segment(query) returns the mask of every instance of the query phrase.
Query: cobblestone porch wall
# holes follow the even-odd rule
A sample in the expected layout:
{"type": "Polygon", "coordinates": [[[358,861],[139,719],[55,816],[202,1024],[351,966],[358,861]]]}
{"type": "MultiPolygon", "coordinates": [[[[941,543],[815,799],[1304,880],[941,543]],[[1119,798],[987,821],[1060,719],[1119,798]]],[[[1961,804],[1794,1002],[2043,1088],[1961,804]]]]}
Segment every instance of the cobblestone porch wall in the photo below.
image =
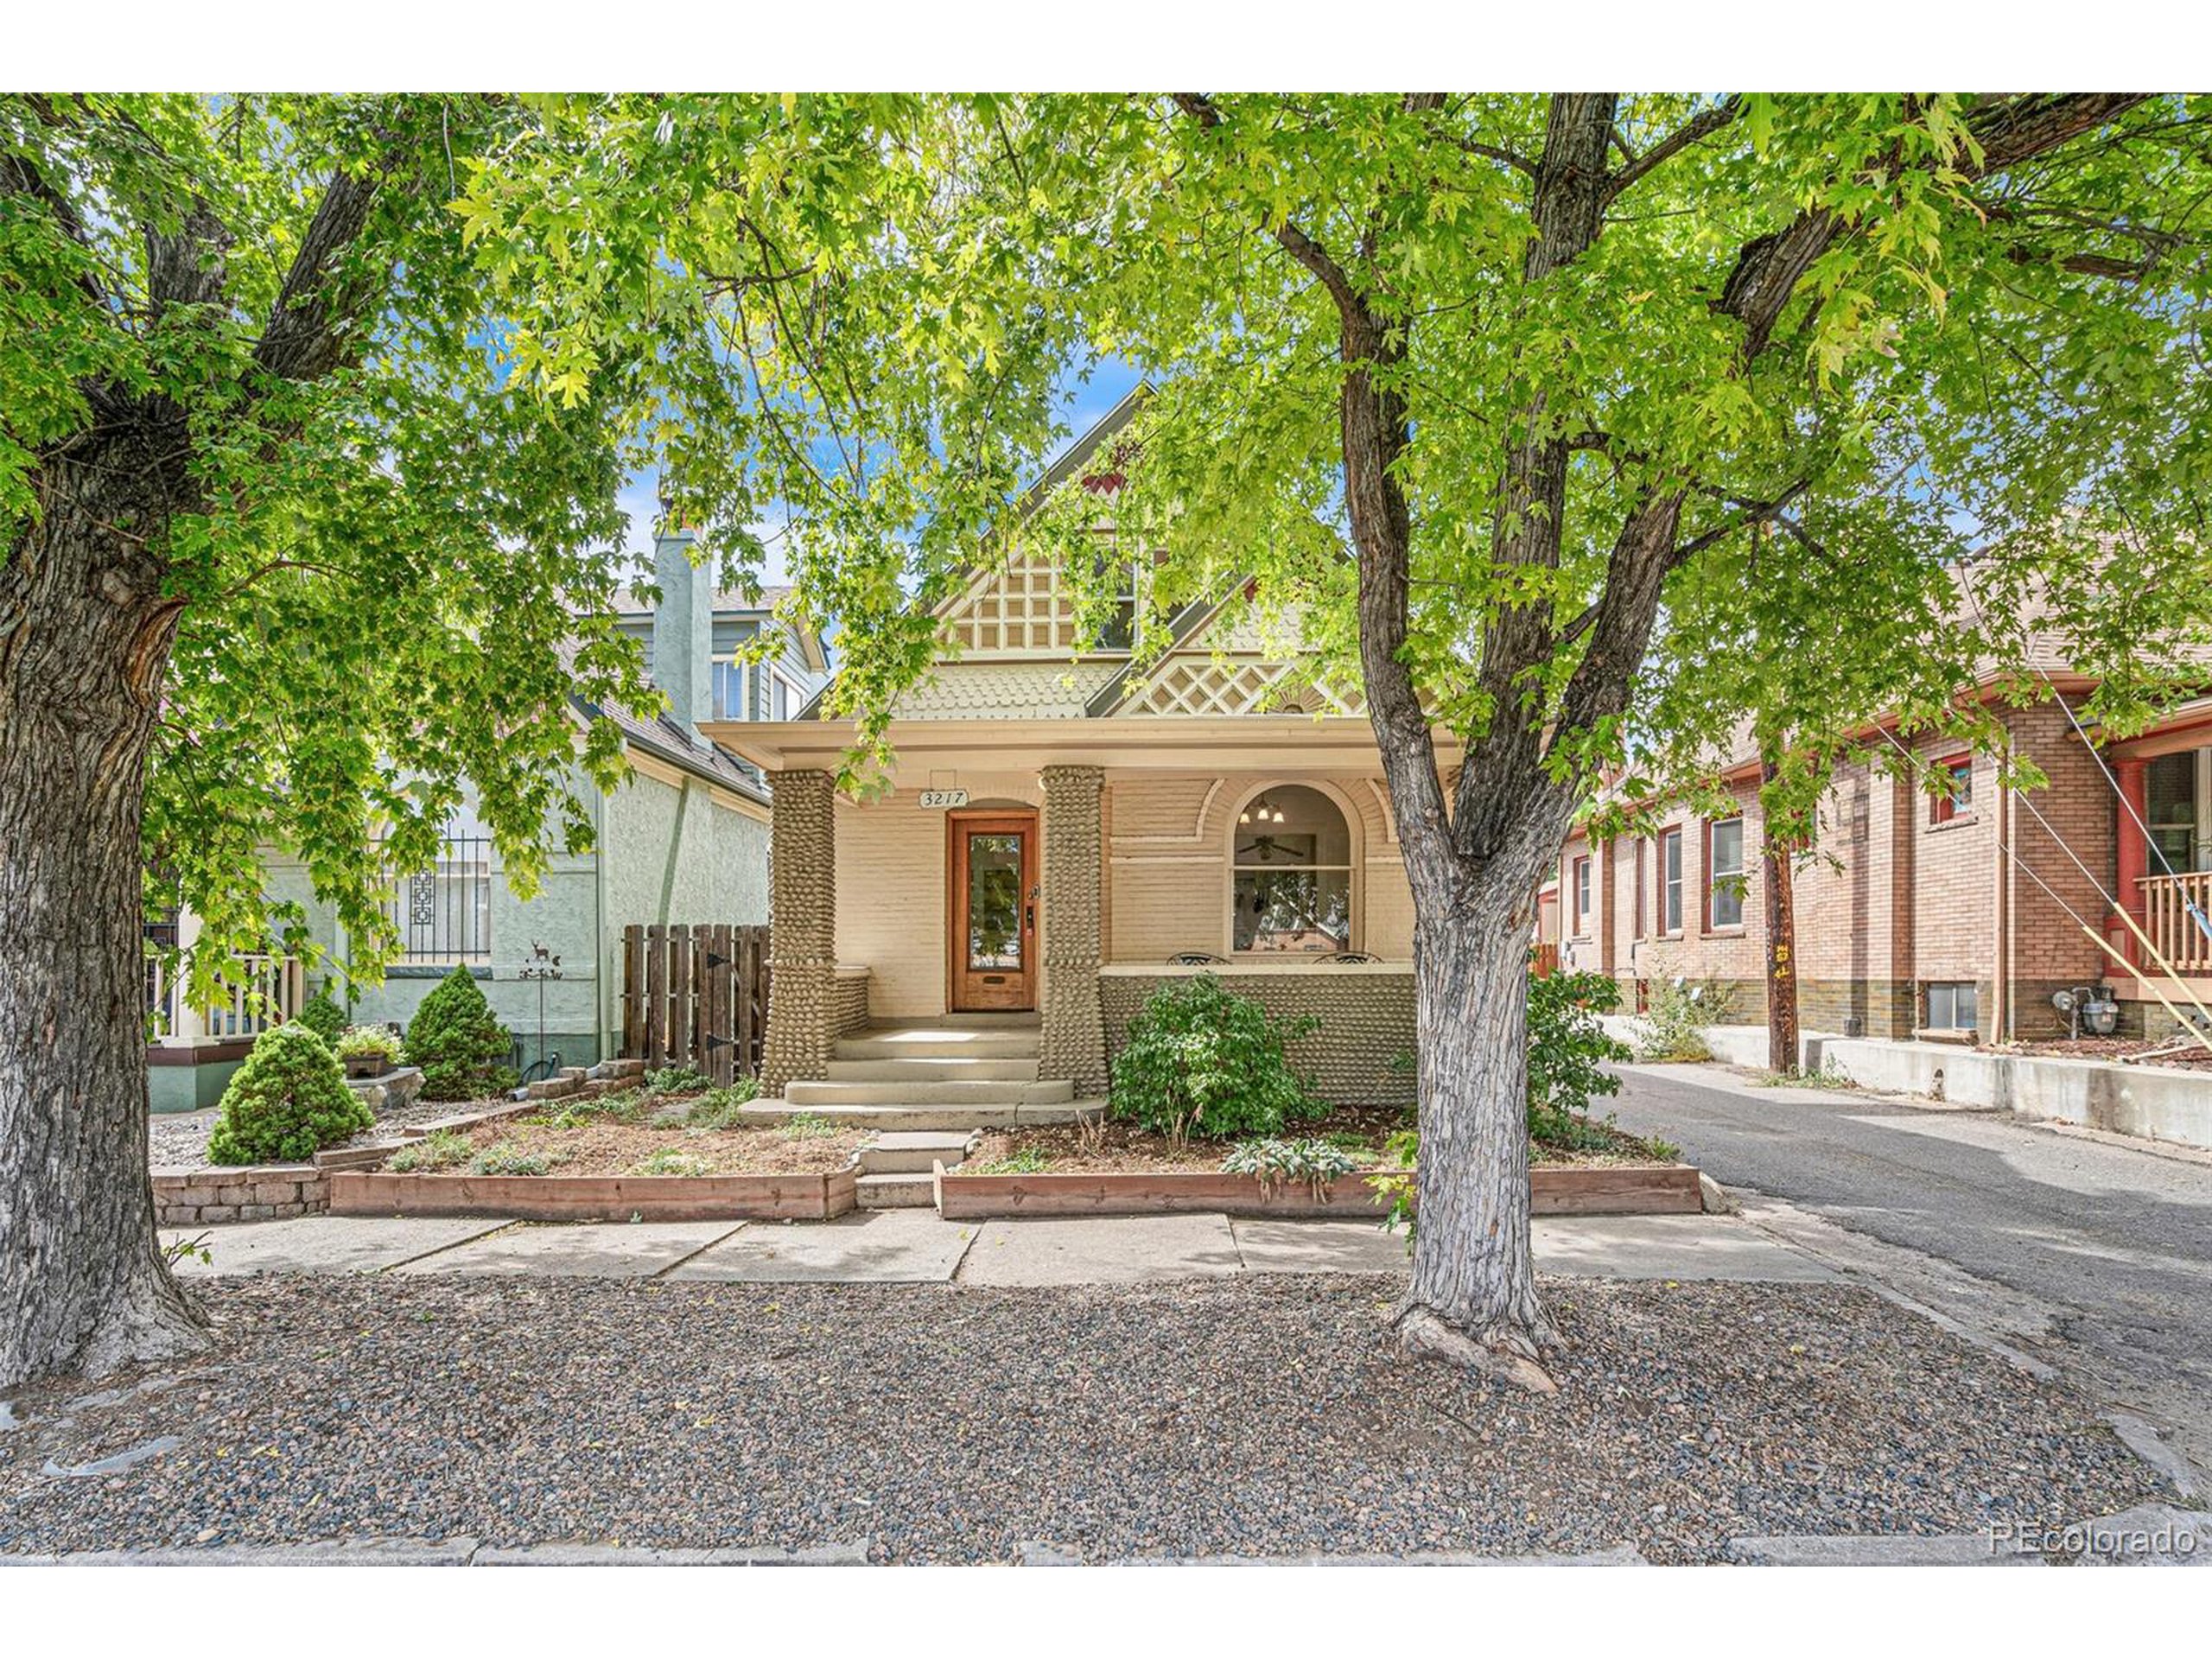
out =
{"type": "Polygon", "coordinates": [[[310,1164],[251,1166],[220,1166],[155,1172],[151,1176],[157,1224],[166,1227],[187,1227],[224,1223],[284,1219],[325,1212],[327,1202],[327,1172],[310,1164]]]}
{"type": "Polygon", "coordinates": [[[1107,1078],[1098,971],[1102,952],[1102,793],[1105,772],[1096,766],[1053,766],[1044,768],[1043,873],[1045,972],[1039,1078],[1071,1081],[1078,1098],[1096,1098],[1104,1093],[1107,1078]]]}
{"type": "MultiPolygon", "coordinates": [[[[1293,1065],[1315,1075],[1319,1094],[1332,1104],[1411,1106],[1416,1100],[1414,992],[1412,969],[1387,973],[1347,971],[1338,974],[1319,967],[1309,975],[1222,973],[1221,981],[1230,991],[1259,1001],[1277,1016],[1316,1015],[1321,1023],[1318,1032],[1290,1046],[1293,1065]]],[[[1128,1027],[1149,996],[1162,984],[1186,980],[1189,976],[1112,974],[1100,978],[1109,1065],[1126,1046],[1128,1027]]]]}
{"type": "Polygon", "coordinates": [[[817,770],[794,770],[775,774],[772,809],[772,912],[770,1006],[761,1084],[763,1094],[775,1097],[794,1079],[823,1079],[839,1017],[835,950],[836,878],[833,833],[834,789],[830,773],[817,770]]]}
{"type": "Polygon", "coordinates": [[[870,1022],[869,1000],[869,976],[866,971],[850,972],[840,970],[835,977],[835,995],[832,1016],[832,1037],[844,1036],[866,1027],[870,1022]]]}

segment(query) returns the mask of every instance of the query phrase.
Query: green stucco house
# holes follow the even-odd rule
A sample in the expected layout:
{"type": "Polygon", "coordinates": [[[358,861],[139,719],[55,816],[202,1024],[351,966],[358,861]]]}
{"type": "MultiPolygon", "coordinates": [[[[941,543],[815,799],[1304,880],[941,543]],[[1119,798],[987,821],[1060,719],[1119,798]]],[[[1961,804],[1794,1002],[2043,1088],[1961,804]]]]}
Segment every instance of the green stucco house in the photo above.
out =
{"type": "MultiPolygon", "coordinates": [[[[766,923],[769,897],[769,789],[760,772],[701,734],[706,721],[781,720],[798,712],[828,681],[824,641],[774,614],[785,590],[767,589],[758,601],[714,588],[711,568],[691,563],[692,537],[679,532],[658,538],[654,575],[661,597],[618,596],[621,627],[640,641],[670,710],[653,720],[577,702],[579,724],[603,711],[624,735],[630,777],[614,791],[582,787],[595,831],[594,850],[556,856],[536,896],[525,901],[507,887],[497,848],[466,805],[448,822],[445,852],[434,868],[400,878],[391,900],[404,951],[377,985],[355,984],[352,1013],[356,1022],[404,1022],[437,981],[464,963],[519,1043],[519,1064],[589,1065],[616,1052],[620,1027],[622,929],[634,923],[766,923]],[[781,636],[777,652],[760,664],[733,662],[740,648],[766,631],[781,636]]],[[[229,1006],[192,1011],[154,976],[149,991],[157,1033],[149,1046],[153,1110],[183,1111],[213,1104],[258,1031],[297,1009],[321,977],[295,960],[256,963],[252,973],[276,1013],[254,1014],[243,994],[229,1006]]],[[[296,861],[272,852],[267,864],[270,896],[303,904],[321,945],[338,964],[349,963],[349,944],[296,861]]],[[[191,918],[178,922],[179,943],[189,943],[191,918]]],[[[345,1000],[344,974],[334,975],[334,994],[345,1000]]]]}

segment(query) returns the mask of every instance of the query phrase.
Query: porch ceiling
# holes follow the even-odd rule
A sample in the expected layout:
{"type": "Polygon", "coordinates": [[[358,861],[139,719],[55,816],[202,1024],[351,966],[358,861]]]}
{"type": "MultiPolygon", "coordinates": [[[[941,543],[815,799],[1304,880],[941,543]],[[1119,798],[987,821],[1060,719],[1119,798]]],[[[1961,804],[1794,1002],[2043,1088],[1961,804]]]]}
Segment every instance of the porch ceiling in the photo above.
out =
{"type": "MultiPolygon", "coordinates": [[[[897,756],[893,771],[941,769],[956,761],[1010,769],[1082,763],[1112,768],[1216,772],[1253,770],[1373,771],[1381,765],[1371,727],[1364,716],[1242,715],[1126,715],[1094,719],[893,720],[887,734],[897,756]]],[[[854,739],[855,725],[846,721],[709,722],[701,728],[708,737],[766,770],[834,769],[854,739]]],[[[1459,760],[1459,745],[1440,729],[1436,734],[1439,763],[1447,766],[1459,760]]]]}

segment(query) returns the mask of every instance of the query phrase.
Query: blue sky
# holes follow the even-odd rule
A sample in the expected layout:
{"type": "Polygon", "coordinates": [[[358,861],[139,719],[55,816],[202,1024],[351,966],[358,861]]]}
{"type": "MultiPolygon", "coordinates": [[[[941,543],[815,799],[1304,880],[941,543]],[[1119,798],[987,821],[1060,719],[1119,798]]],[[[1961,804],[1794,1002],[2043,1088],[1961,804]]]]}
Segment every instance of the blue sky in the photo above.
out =
{"type": "MultiPolygon", "coordinates": [[[[1072,368],[1063,383],[1069,401],[1065,416],[1071,442],[1114,408],[1142,378],[1139,368],[1121,359],[1109,358],[1096,361],[1087,381],[1081,381],[1072,368]]],[[[633,476],[623,487],[619,499],[630,520],[624,549],[640,561],[640,569],[650,569],[657,499],[658,473],[647,472],[633,476]]],[[[768,562],[762,574],[764,582],[775,585],[789,580],[776,540],[767,537],[768,562]]]]}

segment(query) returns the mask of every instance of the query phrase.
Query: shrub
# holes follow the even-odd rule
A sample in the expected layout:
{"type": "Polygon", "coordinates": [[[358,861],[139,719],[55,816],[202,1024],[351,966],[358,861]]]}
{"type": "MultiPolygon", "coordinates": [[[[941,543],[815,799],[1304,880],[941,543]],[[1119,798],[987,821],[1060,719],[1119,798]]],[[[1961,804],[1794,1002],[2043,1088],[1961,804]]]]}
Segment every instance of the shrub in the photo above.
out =
{"type": "Polygon", "coordinates": [[[1230,993],[1211,974],[1160,987],[1131,1023],[1127,1045],[1113,1065],[1110,1108],[1114,1114],[1184,1143],[1192,1136],[1215,1140],[1278,1135],[1288,1122],[1325,1116],[1327,1107],[1313,1097],[1311,1080],[1292,1069],[1284,1046],[1319,1028],[1313,1015],[1279,1020],[1258,1001],[1230,993]]]}
{"type": "Polygon", "coordinates": [[[333,997],[327,983],[300,1008],[295,1018],[297,1023],[306,1026],[327,1045],[335,1046],[346,1025],[346,1014],[333,997]]]}
{"type": "Polygon", "coordinates": [[[1637,1045],[1636,1058],[1648,1061],[1705,1061],[1713,1057],[1703,1031],[1725,1018],[1732,997],[1726,988],[1708,982],[1693,982],[1678,976],[1652,984],[1643,1031],[1637,1045]]]}
{"type": "Polygon", "coordinates": [[[346,1086],[340,1065],[323,1040],[304,1024],[291,1022],[263,1033],[221,1096],[221,1116],[209,1137],[207,1154],[212,1163],[232,1166],[268,1162],[296,1162],[373,1124],[373,1115],[365,1103],[346,1086]]]}
{"type": "Polygon", "coordinates": [[[407,1061],[423,1071],[423,1097],[433,1101],[473,1099],[503,1093],[513,1088],[518,1077],[507,1062],[513,1047],[511,1035],[495,1017],[466,965],[459,965],[425,997],[407,1026],[404,1051],[407,1061]]]}
{"type": "Polygon", "coordinates": [[[475,1154],[467,1165],[470,1173],[486,1176],[536,1176],[546,1174],[554,1162],[547,1154],[528,1149],[513,1141],[500,1141],[475,1154]]]}
{"type": "Polygon", "coordinates": [[[741,1122],[741,1109],[758,1096],[758,1082],[747,1077],[725,1087],[709,1090],[694,1101],[684,1113],[684,1123],[690,1128],[704,1130],[725,1130],[735,1128],[741,1122]]]}
{"type": "Polygon", "coordinates": [[[650,1071],[644,1077],[643,1088],[647,1095],[690,1095],[710,1090],[713,1085],[709,1077],[688,1066],[671,1066],[650,1071]]]}
{"type": "Polygon", "coordinates": [[[341,1061],[365,1055],[375,1055],[390,1065],[397,1064],[400,1052],[400,1040],[384,1027],[361,1026],[348,1028],[334,1044],[334,1052],[341,1061]]]}
{"type": "Polygon", "coordinates": [[[474,1154],[474,1147],[467,1136],[449,1129],[435,1130],[397,1151],[389,1160],[388,1168],[396,1173],[429,1173],[455,1167],[468,1161],[474,1154]]]}
{"type": "Polygon", "coordinates": [[[1547,1144],[1587,1145],[1580,1136],[1592,1097],[1618,1093],[1619,1079],[1601,1068],[1604,1063],[1630,1059],[1630,1049],[1605,1033],[1598,1018],[1618,1007],[1618,986],[1610,976],[1593,972],[1555,973],[1530,980],[1528,1007],[1528,1118],[1531,1139],[1547,1144]]]}
{"type": "Polygon", "coordinates": [[[1236,1145],[1225,1158],[1222,1168],[1227,1174],[1255,1176],[1267,1192],[1294,1183],[1306,1185],[1318,1199],[1335,1179],[1358,1168],[1360,1160],[1327,1139],[1299,1138],[1246,1141],[1236,1145]]]}
{"type": "Polygon", "coordinates": [[[713,1173],[713,1163],[707,1158],[671,1147],[664,1147],[656,1151],[631,1166],[627,1173],[634,1176],[706,1177],[713,1173]]]}

